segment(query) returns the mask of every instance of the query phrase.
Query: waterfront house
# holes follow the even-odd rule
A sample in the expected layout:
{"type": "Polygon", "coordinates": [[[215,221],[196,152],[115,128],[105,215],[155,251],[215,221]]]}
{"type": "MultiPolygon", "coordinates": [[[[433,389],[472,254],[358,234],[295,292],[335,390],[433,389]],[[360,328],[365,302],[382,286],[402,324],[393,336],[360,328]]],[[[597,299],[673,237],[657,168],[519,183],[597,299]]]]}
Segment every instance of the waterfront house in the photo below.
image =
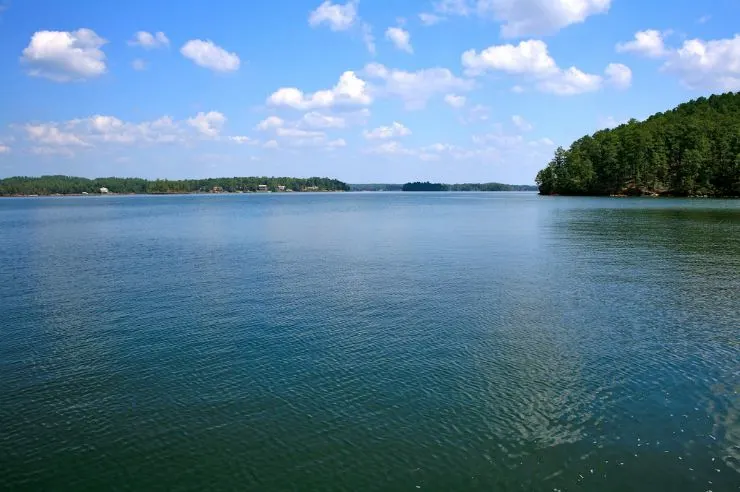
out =
{"type": "Polygon", "coordinates": [[[265,184],[262,184],[258,185],[258,191],[261,192],[267,192],[268,190],[268,186],[265,184]]]}

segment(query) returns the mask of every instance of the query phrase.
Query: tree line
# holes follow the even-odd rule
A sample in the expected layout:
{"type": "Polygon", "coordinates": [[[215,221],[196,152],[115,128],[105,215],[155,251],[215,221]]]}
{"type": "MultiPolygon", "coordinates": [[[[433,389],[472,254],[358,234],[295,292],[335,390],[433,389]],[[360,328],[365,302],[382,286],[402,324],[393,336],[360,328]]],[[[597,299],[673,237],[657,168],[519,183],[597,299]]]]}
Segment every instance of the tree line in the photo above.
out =
{"type": "Polygon", "coordinates": [[[432,183],[428,182],[415,182],[407,183],[402,186],[402,191],[431,191],[435,192],[444,191],[456,191],[460,192],[479,191],[483,191],[487,192],[494,191],[537,191],[538,187],[527,185],[513,185],[491,182],[493,183],[470,183],[454,184],[432,183]]]}
{"type": "Polygon", "coordinates": [[[740,92],[701,98],[682,104],[670,111],[655,114],[641,123],[634,119],[613,129],[603,130],[575,141],[568,149],[558,148],[548,166],[537,174],[536,180],[541,194],[584,195],[605,195],[740,196],[740,92]]]}
{"type": "Polygon", "coordinates": [[[91,179],[69,176],[56,175],[36,177],[13,177],[0,180],[0,196],[27,195],[41,195],[99,193],[101,188],[106,188],[110,193],[137,194],[193,193],[217,191],[234,192],[252,192],[260,190],[260,185],[266,185],[269,191],[278,191],[280,186],[293,191],[349,191],[349,186],[345,183],[335,179],[314,177],[310,178],[268,177],[245,177],[169,180],[165,179],[149,180],[138,178],[119,178],[115,177],[91,179]]]}

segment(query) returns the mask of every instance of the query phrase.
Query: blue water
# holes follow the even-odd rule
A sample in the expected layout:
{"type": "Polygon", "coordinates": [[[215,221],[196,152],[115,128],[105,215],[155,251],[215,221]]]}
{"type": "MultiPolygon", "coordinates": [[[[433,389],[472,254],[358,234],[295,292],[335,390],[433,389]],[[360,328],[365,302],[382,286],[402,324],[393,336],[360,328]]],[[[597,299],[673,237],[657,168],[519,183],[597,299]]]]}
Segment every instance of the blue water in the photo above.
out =
{"type": "Polygon", "coordinates": [[[716,491],[740,489],[740,201],[539,197],[528,193],[339,193],[321,194],[45,198],[0,200],[0,490],[485,490],[716,491]]]}

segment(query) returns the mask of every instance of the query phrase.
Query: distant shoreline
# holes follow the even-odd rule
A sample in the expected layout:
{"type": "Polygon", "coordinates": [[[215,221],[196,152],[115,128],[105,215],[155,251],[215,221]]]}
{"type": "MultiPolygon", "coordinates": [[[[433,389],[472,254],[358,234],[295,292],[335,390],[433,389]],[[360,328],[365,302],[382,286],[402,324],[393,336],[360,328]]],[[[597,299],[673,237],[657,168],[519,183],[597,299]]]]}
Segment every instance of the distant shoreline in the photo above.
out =
{"type": "Polygon", "coordinates": [[[348,191],[334,190],[319,190],[315,191],[289,192],[219,192],[215,193],[211,192],[181,192],[149,193],[92,193],[84,194],[80,193],[58,194],[26,194],[0,195],[0,199],[5,198],[46,198],[99,197],[134,196],[188,196],[193,195],[210,196],[243,195],[298,195],[331,193],[356,194],[381,194],[385,193],[406,194],[418,194],[423,193],[446,194],[489,193],[526,193],[537,194],[537,192],[532,190],[500,190],[482,191],[478,190],[464,191],[426,191],[422,192],[412,191],[388,190],[379,190],[375,191],[367,190],[352,190],[348,191]]]}

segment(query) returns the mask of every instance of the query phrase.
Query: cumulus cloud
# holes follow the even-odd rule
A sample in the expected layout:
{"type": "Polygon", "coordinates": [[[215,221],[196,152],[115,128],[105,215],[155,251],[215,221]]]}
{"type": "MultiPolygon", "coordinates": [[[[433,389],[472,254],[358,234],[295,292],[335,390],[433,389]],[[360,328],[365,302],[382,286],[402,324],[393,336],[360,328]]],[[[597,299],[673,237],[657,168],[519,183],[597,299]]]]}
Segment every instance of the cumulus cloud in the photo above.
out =
{"type": "Polygon", "coordinates": [[[436,0],[433,5],[435,11],[441,14],[450,15],[467,16],[474,10],[468,0],[436,0]]]}
{"type": "Polygon", "coordinates": [[[510,38],[527,36],[552,34],[563,28],[573,24],[581,23],[591,16],[608,12],[612,0],[439,0],[432,5],[439,19],[434,19],[434,23],[438,22],[448,16],[465,16],[476,15],[481,18],[494,20],[502,24],[500,31],[501,37],[510,38]]]}
{"type": "Polygon", "coordinates": [[[199,112],[195,117],[187,119],[187,123],[198,131],[198,132],[207,137],[214,137],[218,136],[227,118],[222,113],[215,111],[211,111],[207,113],[199,112]]]}
{"type": "Polygon", "coordinates": [[[170,42],[166,35],[161,31],[154,34],[144,31],[138,31],[128,43],[131,46],[137,46],[146,49],[152,49],[168,47],[170,42]]]}
{"type": "Polygon", "coordinates": [[[189,119],[177,121],[168,116],[164,116],[157,119],[140,122],[129,122],[110,115],[97,115],[60,122],[51,122],[27,124],[22,127],[28,141],[45,150],[61,148],[89,148],[104,144],[132,145],[137,144],[160,144],[191,141],[196,135],[202,139],[240,143],[255,143],[248,136],[221,136],[221,132],[226,119],[224,115],[215,111],[206,113],[202,112],[189,119]]]}
{"type": "Polygon", "coordinates": [[[244,145],[244,144],[249,145],[256,145],[260,142],[247,136],[227,136],[226,140],[237,144],[244,145]]]}
{"type": "MultiPolygon", "coordinates": [[[[537,90],[558,95],[572,95],[599,90],[603,86],[604,78],[599,75],[586,73],[576,67],[561,69],[550,55],[546,43],[540,40],[526,40],[516,44],[494,45],[481,51],[469,50],[463,53],[462,62],[467,75],[478,76],[488,72],[501,72],[524,77],[533,81],[537,90]]],[[[610,64],[605,71],[611,85],[624,90],[631,82],[631,70],[622,64],[610,64]]],[[[522,86],[515,86],[512,90],[516,92],[524,92],[522,86]]]]}
{"type": "Polygon", "coordinates": [[[444,96],[444,101],[450,106],[454,108],[460,108],[464,106],[466,102],[466,97],[453,94],[448,94],[444,96]]]}
{"type": "Polygon", "coordinates": [[[358,17],[357,12],[358,1],[352,0],[344,4],[335,4],[327,0],[309,14],[309,26],[316,27],[327,24],[332,31],[342,31],[350,29],[355,23],[358,17]]]}
{"type": "Polygon", "coordinates": [[[698,39],[686,40],[679,49],[671,51],[661,70],[678,75],[683,84],[692,89],[701,89],[725,91],[740,91],[740,34],[732,38],[705,41],[698,39]]]}
{"type": "Polygon", "coordinates": [[[307,95],[299,89],[294,87],[280,88],[268,98],[267,103],[273,106],[285,106],[301,110],[308,110],[318,108],[326,108],[338,105],[367,105],[371,103],[372,99],[368,92],[366,82],[359,78],[353,71],[346,71],[341,76],[337,84],[331,89],[318,91],[307,95]]]}
{"type": "Polygon", "coordinates": [[[0,144],[0,154],[4,154],[9,153],[11,149],[10,148],[9,146],[2,144],[0,144]]]}
{"type": "Polygon", "coordinates": [[[368,51],[372,55],[376,55],[376,49],[375,40],[374,36],[372,32],[372,28],[368,23],[363,23],[362,30],[362,35],[363,41],[368,51]]]}
{"type": "Polygon", "coordinates": [[[567,68],[569,69],[559,71],[538,83],[537,88],[543,92],[564,96],[568,96],[597,91],[601,88],[603,80],[601,76],[586,73],[574,67],[567,68]]]}
{"type": "Polygon", "coordinates": [[[501,36],[510,38],[534,35],[541,35],[552,34],[565,27],[570,25],[584,22],[589,16],[606,13],[610,7],[611,0],[478,0],[476,9],[480,16],[492,17],[497,21],[502,23],[501,30],[501,36]]]}
{"type": "Polygon", "coordinates": [[[552,73],[558,70],[554,60],[549,54],[547,44],[540,40],[527,40],[515,45],[510,44],[490,46],[479,53],[471,49],[462,54],[462,63],[465,68],[466,74],[473,76],[479,75],[487,71],[501,71],[512,74],[523,74],[540,75],[552,73]]]}
{"type": "Polygon", "coordinates": [[[146,70],[147,66],[145,61],[141,59],[134,59],[131,64],[133,69],[137,71],[142,71],[146,70]]]}
{"type": "Polygon", "coordinates": [[[263,120],[257,125],[256,129],[263,131],[280,127],[284,126],[284,120],[276,116],[270,116],[263,120]]]}
{"type": "Polygon", "coordinates": [[[408,53],[413,53],[413,49],[410,43],[410,36],[409,32],[399,27],[390,27],[386,30],[385,37],[391,41],[398,50],[404,51],[408,53]]]}
{"type": "Polygon", "coordinates": [[[740,35],[736,35],[732,38],[711,40],[693,39],[684,41],[678,49],[664,45],[662,34],[654,30],[636,32],[634,41],[617,44],[617,51],[630,52],[654,58],[661,58],[665,60],[660,70],[677,75],[682,84],[691,89],[695,89],[719,91],[735,91],[740,90],[740,35]]]}
{"type": "Polygon", "coordinates": [[[28,68],[28,72],[30,76],[44,77],[57,82],[65,82],[90,78],[99,76],[106,72],[106,57],[101,48],[107,41],[96,34],[93,30],[84,28],[72,32],[62,31],[39,31],[34,33],[29,44],[23,51],[21,60],[28,68]]]}
{"type": "Polygon", "coordinates": [[[480,123],[488,121],[490,117],[490,108],[484,105],[478,104],[470,108],[465,115],[460,117],[460,122],[465,125],[470,124],[480,123]]]}
{"type": "Polygon", "coordinates": [[[373,90],[382,95],[401,98],[404,102],[407,109],[420,109],[426,106],[427,101],[436,95],[459,91],[467,91],[473,89],[473,82],[456,76],[448,69],[439,67],[419,70],[412,72],[388,68],[381,64],[372,63],[365,66],[364,73],[369,78],[380,82],[373,86],[373,90]]]}
{"type": "Polygon", "coordinates": [[[198,39],[194,39],[186,42],[180,49],[181,54],[192,61],[197,65],[218,72],[227,72],[239,70],[240,65],[240,60],[236,53],[231,53],[215,44],[210,40],[205,41],[198,39]]]}
{"type": "Polygon", "coordinates": [[[404,125],[398,122],[394,122],[388,126],[382,126],[369,131],[365,130],[363,133],[364,137],[369,140],[382,140],[406,136],[410,135],[411,131],[404,125]]]}
{"type": "Polygon", "coordinates": [[[34,125],[30,124],[24,126],[28,139],[41,144],[56,146],[89,146],[89,144],[73,133],[61,130],[55,123],[43,123],[34,125]]]}
{"type": "Polygon", "coordinates": [[[616,63],[611,63],[606,68],[604,72],[609,83],[618,89],[624,90],[631,86],[632,78],[632,72],[630,68],[625,65],[616,63]]]}
{"type": "Polygon", "coordinates": [[[313,111],[305,114],[301,119],[300,124],[309,128],[317,128],[321,129],[336,128],[344,128],[347,124],[347,120],[343,117],[325,114],[313,111]]]}
{"type": "Polygon", "coordinates": [[[444,17],[435,14],[429,13],[420,13],[418,16],[423,25],[428,26],[432,26],[437,24],[445,20],[444,17]]]}
{"type": "Polygon", "coordinates": [[[653,29],[637,32],[632,41],[616,44],[616,52],[630,52],[640,54],[648,57],[657,58],[663,57],[668,53],[664,43],[663,33],[653,29]]]}
{"type": "Polygon", "coordinates": [[[304,130],[296,128],[289,128],[277,127],[276,130],[276,135],[281,137],[298,138],[305,138],[324,137],[327,135],[323,132],[319,131],[312,131],[304,130]]]}
{"type": "Polygon", "coordinates": [[[533,126],[523,117],[519,115],[512,115],[512,121],[516,128],[522,131],[527,132],[532,130],[533,126]]]}

